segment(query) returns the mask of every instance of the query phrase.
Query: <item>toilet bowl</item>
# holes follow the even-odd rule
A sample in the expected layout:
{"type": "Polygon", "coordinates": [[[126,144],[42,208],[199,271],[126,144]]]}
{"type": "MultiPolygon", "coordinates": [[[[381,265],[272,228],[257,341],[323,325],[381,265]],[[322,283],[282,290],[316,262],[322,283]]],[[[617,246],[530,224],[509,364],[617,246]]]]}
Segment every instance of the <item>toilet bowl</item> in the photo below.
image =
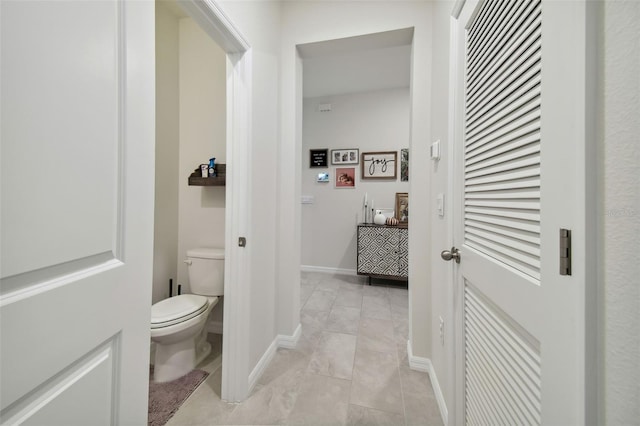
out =
{"type": "Polygon", "coordinates": [[[187,261],[192,294],[185,294],[162,300],[152,306],[151,325],[151,340],[155,342],[154,381],[165,382],[174,380],[185,375],[194,369],[211,351],[211,345],[206,339],[207,332],[205,325],[210,312],[219,301],[219,296],[223,295],[223,281],[224,249],[200,248],[187,251],[187,261]]]}
{"type": "Polygon", "coordinates": [[[163,300],[152,307],[151,338],[156,344],[154,368],[154,381],[163,382],[174,380],[188,373],[211,352],[211,344],[206,341],[206,332],[205,325],[210,312],[218,301],[218,297],[208,297],[186,294],[163,300]]]}

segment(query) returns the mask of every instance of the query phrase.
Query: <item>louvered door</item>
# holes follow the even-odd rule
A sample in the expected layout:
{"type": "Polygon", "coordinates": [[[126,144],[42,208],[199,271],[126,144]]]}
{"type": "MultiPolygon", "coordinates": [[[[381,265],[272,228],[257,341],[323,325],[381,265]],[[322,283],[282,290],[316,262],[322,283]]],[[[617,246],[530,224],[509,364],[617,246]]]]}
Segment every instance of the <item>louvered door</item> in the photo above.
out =
{"type": "MultiPolygon", "coordinates": [[[[570,205],[571,198],[584,196],[584,179],[576,174],[585,163],[558,161],[573,150],[584,153],[584,116],[567,117],[567,108],[584,109],[584,86],[575,85],[585,74],[579,75],[579,55],[565,49],[585,36],[570,33],[578,26],[565,21],[576,18],[576,5],[585,5],[579,0],[565,7],[537,0],[511,1],[487,0],[483,2],[466,2],[459,17],[454,38],[457,66],[455,131],[457,205],[454,232],[455,245],[460,248],[462,262],[454,267],[458,285],[458,392],[460,409],[455,423],[485,425],[535,425],[547,423],[579,424],[584,415],[584,313],[579,311],[585,292],[576,277],[560,277],[558,270],[558,231],[560,227],[578,227],[584,224],[584,211],[570,205]]],[[[578,274],[584,273],[584,264],[580,264],[578,274]]]]}

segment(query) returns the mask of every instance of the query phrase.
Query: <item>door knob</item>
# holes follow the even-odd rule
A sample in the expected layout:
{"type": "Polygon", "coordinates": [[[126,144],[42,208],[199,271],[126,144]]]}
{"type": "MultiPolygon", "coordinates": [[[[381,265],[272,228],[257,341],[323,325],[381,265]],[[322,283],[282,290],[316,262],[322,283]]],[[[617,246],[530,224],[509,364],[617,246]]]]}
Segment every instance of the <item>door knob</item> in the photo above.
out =
{"type": "Polygon", "coordinates": [[[460,253],[458,249],[452,246],[451,250],[443,250],[441,253],[441,258],[446,261],[450,261],[450,260],[454,259],[456,263],[460,263],[460,253]]]}

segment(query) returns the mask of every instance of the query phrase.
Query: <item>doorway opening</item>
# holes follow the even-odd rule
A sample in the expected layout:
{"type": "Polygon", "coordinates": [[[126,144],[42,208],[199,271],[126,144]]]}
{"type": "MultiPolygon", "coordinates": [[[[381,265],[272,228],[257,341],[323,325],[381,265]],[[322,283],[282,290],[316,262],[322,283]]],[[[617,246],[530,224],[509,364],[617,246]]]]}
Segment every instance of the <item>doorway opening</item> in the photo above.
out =
{"type": "Polygon", "coordinates": [[[387,217],[394,217],[396,193],[409,193],[408,161],[410,138],[411,92],[410,86],[413,28],[401,29],[346,38],[298,45],[297,49],[302,60],[303,85],[302,104],[302,131],[300,167],[302,204],[301,215],[301,271],[306,272],[318,272],[357,275],[357,224],[373,221],[374,210],[382,210],[387,217]],[[393,172],[382,178],[373,178],[363,171],[362,156],[367,153],[378,153],[387,152],[396,159],[388,164],[393,172]],[[327,157],[323,163],[314,164],[311,154],[325,150],[327,157]]]}
{"type": "Polygon", "coordinates": [[[168,279],[174,277],[173,295],[177,294],[177,286],[181,284],[183,293],[189,293],[187,271],[183,264],[187,250],[203,246],[225,247],[223,304],[219,303],[210,314],[206,330],[223,335],[213,340],[218,343],[218,356],[210,368],[219,367],[222,378],[219,396],[227,402],[242,401],[248,394],[248,364],[247,355],[249,346],[247,293],[249,284],[247,267],[250,251],[233,243],[245,234],[250,222],[250,211],[247,207],[250,181],[249,119],[250,113],[250,58],[249,46],[240,34],[213,2],[158,0],[156,4],[157,53],[157,87],[156,238],[154,253],[154,278],[153,303],[169,295],[168,279]],[[233,164],[226,176],[226,185],[216,187],[188,186],[188,176],[214,156],[217,163],[233,164]]]}

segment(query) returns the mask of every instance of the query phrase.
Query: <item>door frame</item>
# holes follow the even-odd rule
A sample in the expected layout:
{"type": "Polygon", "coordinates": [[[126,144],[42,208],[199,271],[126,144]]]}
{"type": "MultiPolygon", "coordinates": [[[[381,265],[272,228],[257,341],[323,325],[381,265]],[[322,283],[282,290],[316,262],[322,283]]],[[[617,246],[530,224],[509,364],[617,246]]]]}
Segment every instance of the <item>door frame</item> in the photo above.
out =
{"type": "MultiPolygon", "coordinates": [[[[453,247],[457,239],[456,230],[456,225],[461,219],[461,207],[460,197],[456,197],[457,191],[462,185],[460,176],[457,172],[461,166],[461,159],[456,145],[462,138],[461,130],[463,125],[459,112],[461,96],[461,89],[458,84],[461,78],[460,73],[465,71],[459,60],[460,52],[460,43],[458,31],[458,21],[467,0],[457,0],[452,10],[450,19],[449,58],[449,131],[450,139],[448,172],[450,181],[447,207],[451,213],[449,224],[449,234],[450,242],[449,246],[453,247]]],[[[464,371],[461,367],[464,362],[464,340],[461,332],[464,319],[464,312],[458,308],[463,305],[459,302],[464,296],[459,284],[459,276],[453,262],[450,262],[448,282],[452,297],[450,302],[451,316],[453,323],[451,328],[454,352],[451,357],[449,368],[453,393],[453,406],[450,411],[449,425],[462,425],[464,421],[464,385],[464,371]]]]}
{"type": "Polygon", "coordinates": [[[250,242],[251,206],[250,193],[251,185],[251,157],[252,53],[250,45],[214,0],[182,0],[177,3],[226,53],[226,93],[227,113],[226,130],[227,162],[233,165],[229,169],[226,183],[225,240],[225,268],[221,399],[228,402],[241,402],[249,395],[249,373],[250,325],[249,294],[251,278],[250,271],[250,248],[238,246],[238,239],[245,236],[250,242]]]}

